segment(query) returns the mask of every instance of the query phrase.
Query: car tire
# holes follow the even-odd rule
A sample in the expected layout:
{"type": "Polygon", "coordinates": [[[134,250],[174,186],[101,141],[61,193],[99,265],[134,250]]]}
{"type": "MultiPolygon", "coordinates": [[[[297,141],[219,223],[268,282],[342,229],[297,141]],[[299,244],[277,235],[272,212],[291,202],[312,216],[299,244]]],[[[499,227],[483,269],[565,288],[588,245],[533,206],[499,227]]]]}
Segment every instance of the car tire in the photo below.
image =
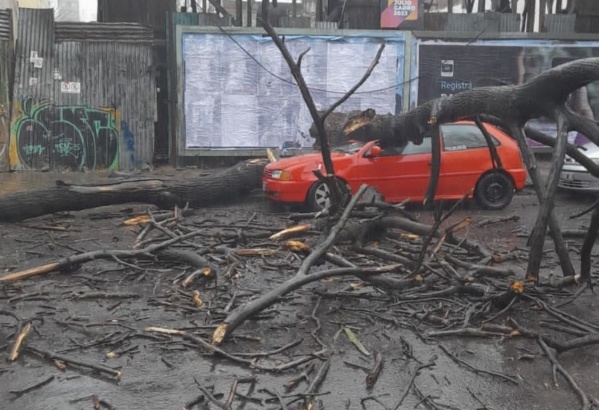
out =
{"type": "MultiPolygon", "coordinates": [[[[311,211],[317,212],[321,211],[326,208],[330,205],[330,192],[327,184],[323,180],[318,180],[312,185],[307,194],[306,203],[308,207],[311,211]]],[[[343,190],[345,190],[344,194],[349,194],[349,188],[344,181],[339,180],[340,183],[343,190]]]]}
{"type": "Polygon", "coordinates": [[[476,200],[481,207],[490,210],[499,210],[504,208],[511,203],[515,190],[514,184],[511,178],[506,174],[499,172],[492,172],[481,177],[477,184],[475,191],[475,196],[476,200]]]}

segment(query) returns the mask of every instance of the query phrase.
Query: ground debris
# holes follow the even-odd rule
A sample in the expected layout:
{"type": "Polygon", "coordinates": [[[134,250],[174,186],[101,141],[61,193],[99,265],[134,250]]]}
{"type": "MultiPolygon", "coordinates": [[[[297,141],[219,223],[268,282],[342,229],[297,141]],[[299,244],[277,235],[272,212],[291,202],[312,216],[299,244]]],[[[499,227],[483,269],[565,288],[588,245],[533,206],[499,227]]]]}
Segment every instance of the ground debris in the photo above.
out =
{"type": "MultiPolygon", "coordinates": [[[[448,209],[428,225],[392,207],[346,209],[344,216],[315,221],[294,215],[228,210],[160,213],[142,212],[134,225],[112,224],[97,219],[95,230],[43,232],[66,245],[77,243],[76,251],[62,245],[40,253],[36,260],[7,260],[4,266],[16,266],[0,278],[2,285],[0,319],[6,316],[6,333],[0,332],[0,345],[13,346],[26,323],[32,326],[11,372],[27,372],[22,361],[47,359],[46,372],[52,372],[60,365],[64,375],[77,375],[69,383],[90,378],[109,381],[131,382],[140,363],[154,363],[142,382],[168,380],[170,372],[179,373],[197,365],[208,378],[212,366],[223,369],[217,383],[189,376],[185,393],[177,397],[178,408],[196,408],[207,403],[219,408],[251,408],[257,405],[291,409],[298,405],[331,408],[342,406],[337,394],[340,376],[350,388],[351,401],[366,408],[427,405],[433,408],[478,408],[483,401],[490,409],[497,397],[462,386],[463,407],[428,382],[458,386],[470,377],[519,383],[520,378],[499,367],[484,365],[484,352],[465,353],[460,343],[534,344],[537,348],[517,357],[522,365],[543,359],[535,342],[540,338],[557,354],[599,342],[599,325],[568,312],[567,308],[586,294],[572,290],[578,281],[568,278],[528,283],[513,263],[526,260],[526,252],[515,246],[488,248],[476,229],[487,230],[461,211],[454,217],[448,209]],[[519,324],[522,315],[538,318],[533,326],[519,324]],[[236,323],[230,320],[241,312],[243,319],[236,323]],[[240,375],[230,378],[231,368],[240,375]]],[[[97,390],[97,408],[126,408],[116,390],[97,390]]],[[[44,386],[53,374],[45,373],[37,379],[9,389],[14,393],[44,386]]],[[[48,243],[32,235],[31,250],[48,243]]],[[[0,380],[8,377],[4,368],[0,380]]]]}

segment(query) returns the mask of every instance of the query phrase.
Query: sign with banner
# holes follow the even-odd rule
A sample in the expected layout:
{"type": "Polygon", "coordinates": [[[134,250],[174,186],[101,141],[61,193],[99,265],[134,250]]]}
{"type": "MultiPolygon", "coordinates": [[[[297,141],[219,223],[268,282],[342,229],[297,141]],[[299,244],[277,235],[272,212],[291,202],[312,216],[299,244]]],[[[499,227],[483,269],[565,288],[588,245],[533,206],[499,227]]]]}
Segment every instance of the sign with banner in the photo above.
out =
{"type": "Polygon", "coordinates": [[[380,19],[381,28],[397,28],[401,26],[404,21],[414,21],[418,20],[419,0],[381,0],[381,21],[380,19]]]}
{"type": "MultiPolygon", "coordinates": [[[[556,66],[573,60],[591,57],[599,57],[599,41],[563,42],[548,40],[510,40],[463,42],[431,41],[419,41],[418,48],[418,75],[420,79],[417,86],[418,104],[440,97],[444,97],[477,87],[499,85],[522,84],[539,74],[556,66]]],[[[599,120],[599,84],[595,82],[571,94],[570,107],[579,114],[593,121],[599,120]]],[[[526,125],[552,136],[556,136],[556,124],[548,118],[539,118],[531,121],[526,125]]],[[[586,137],[574,132],[569,135],[570,143],[581,144],[587,141],[586,137]]],[[[532,146],[540,144],[531,142],[532,146]]]]}

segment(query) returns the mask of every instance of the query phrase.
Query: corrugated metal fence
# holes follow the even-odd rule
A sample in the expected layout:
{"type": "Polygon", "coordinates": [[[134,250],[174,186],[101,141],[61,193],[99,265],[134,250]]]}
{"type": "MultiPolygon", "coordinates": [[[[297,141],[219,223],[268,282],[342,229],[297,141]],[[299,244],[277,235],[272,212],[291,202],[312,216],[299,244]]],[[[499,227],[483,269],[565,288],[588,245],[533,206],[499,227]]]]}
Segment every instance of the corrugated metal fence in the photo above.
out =
{"type": "Polygon", "coordinates": [[[12,15],[11,10],[0,10],[0,171],[4,171],[8,169],[8,147],[10,131],[10,93],[12,82],[13,43],[12,28],[12,15]]]}
{"type": "Polygon", "coordinates": [[[156,116],[156,95],[152,57],[152,29],[130,23],[55,23],[52,10],[21,9],[19,19],[19,41],[17,46],[11,130],[10,161],[12,169],[63,170],[135,169],[152,162],[154,142],[154,123],[156,116]]]}

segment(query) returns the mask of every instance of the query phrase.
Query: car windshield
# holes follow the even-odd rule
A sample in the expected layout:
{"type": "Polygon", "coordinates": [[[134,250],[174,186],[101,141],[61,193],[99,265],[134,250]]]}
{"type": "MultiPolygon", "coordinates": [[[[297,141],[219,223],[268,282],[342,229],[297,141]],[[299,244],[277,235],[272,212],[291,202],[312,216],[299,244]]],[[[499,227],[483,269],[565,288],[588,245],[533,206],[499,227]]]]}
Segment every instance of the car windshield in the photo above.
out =
{"type": "Polygon", "coordinates": [[[342,145],[338,145],[338,146],[332,148],[333,153],[334,152],[338,152],[351,154],[355,153],[361,149],[364,145],[364,142],[358,141],[352,141],[342,145]]]}

